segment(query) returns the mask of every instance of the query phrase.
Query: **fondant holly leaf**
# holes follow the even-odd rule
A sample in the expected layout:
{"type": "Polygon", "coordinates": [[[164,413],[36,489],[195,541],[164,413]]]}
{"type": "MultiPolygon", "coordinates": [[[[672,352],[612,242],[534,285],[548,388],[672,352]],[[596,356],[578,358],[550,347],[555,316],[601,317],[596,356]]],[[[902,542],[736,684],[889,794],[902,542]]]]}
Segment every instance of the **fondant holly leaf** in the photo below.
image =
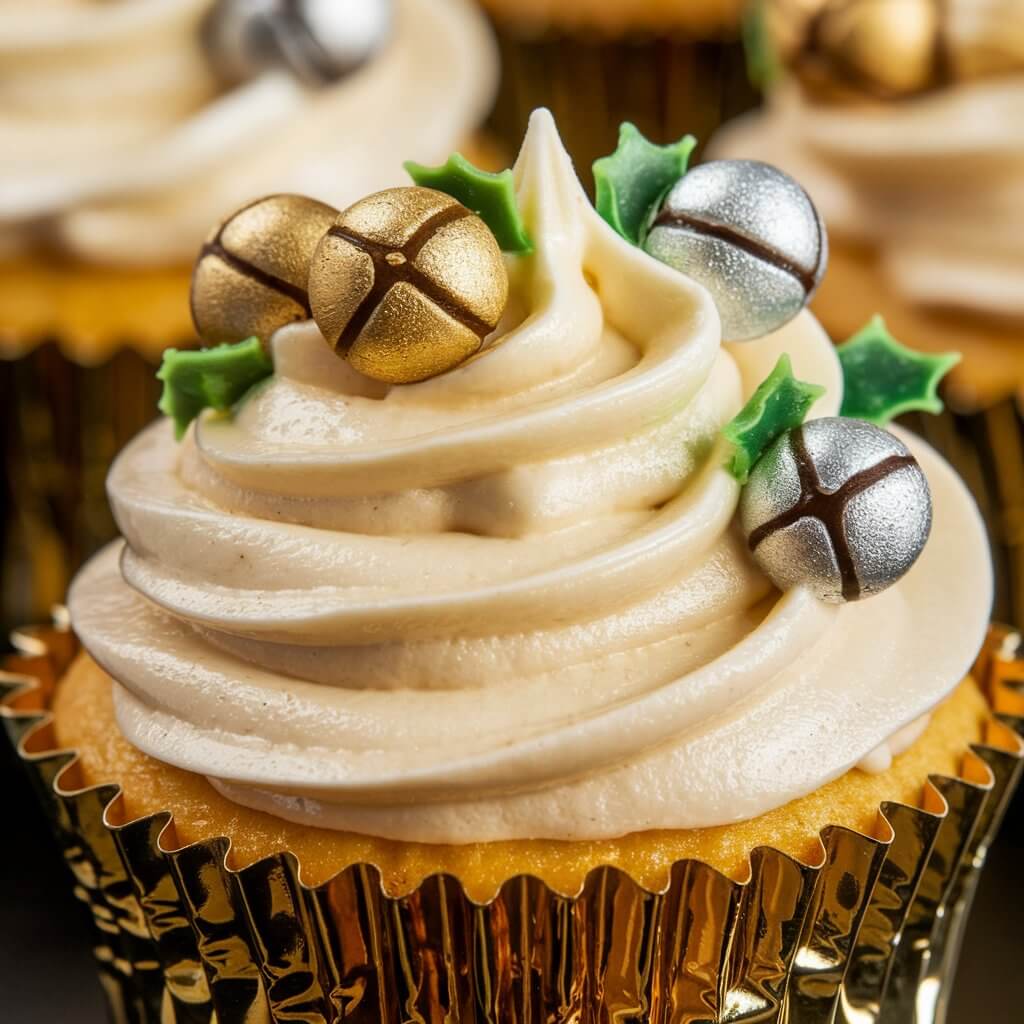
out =
{"type": "Polygon", "coordinates": [[[752,84],[763,91],[769,88],[776,82],[780,75],[779,59],[771,40],[765,0],[759,0],[750,5],[741,25],[748,77],[752,84]]]}
{"type": "Polygon", "coordinates": [[[910,411],[941,412],[944,406],[937,393],[939,382],[961,358],[959,353],[931,355],[914,351],[900,344],[889,332],[882,317],[876,315],[869,323],[837,349],[843,372],[844,392],[840,415],[864,420],[883,427],[895,417],[910,411]]]}
{"type": "Polygon", "coordinates": [[[256,336],[238,343],[222,345],[206,349],[182,351],[172,348],[165,352],[157,376],[164,384],[158,408],[174,421],[176,438],[180,440],[191,422],[207,407],[220,411],[229,410],[255,384],[273,372],[273,364],[256,336]]]}
{"type": "Polygon", "coordinates": [[[592,167],[595,183],[595,203],[598,213],[620,235],[634,244],[639,244],[641,233],[651,210],[686,171],[689,158],[697,140],[689,134],[673,144],[661,147],[648,141],[632,123],[625,122],[620,126],[618,144],[614,153],[596,160],[592,167]]]}
{"type": "Polygon", "coordinates": [[[741,484],[746,482],[751,470],[762,454],[780,435],[802,423],[810,407],[825,391],[824,387],[799,380],[793,376],[790,357],[784,353],[779,358],[770,375],[761,383],[745,406],[723,429],[723,434],[734,447],[726,467],[741,484]]]}
{"type": "Polygon", "coordinates": [[[444,164],[437,167],[429,167],[410,161],[403,164],[415,184],[444,192],[456,199],[479,216],[491,230],[503,252],[528,253],[533,247],[516,204],[512,171],[507,169],[499,173],[491,173],[478,168],[460,154],[454,152],[444,164]]]}

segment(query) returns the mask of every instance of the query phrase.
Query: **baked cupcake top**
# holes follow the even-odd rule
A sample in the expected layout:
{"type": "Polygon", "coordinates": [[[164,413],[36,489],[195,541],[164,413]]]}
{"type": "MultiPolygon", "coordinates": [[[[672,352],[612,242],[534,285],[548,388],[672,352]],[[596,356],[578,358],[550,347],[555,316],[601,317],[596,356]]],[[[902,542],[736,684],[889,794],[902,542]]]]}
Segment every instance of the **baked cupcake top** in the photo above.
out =
{"type": "MultiPolygon", "coordinates": [[[[171,422],[155,423],[122,453],[109,478],[110,497],[124,537],[82,570],[70,593],[71,619],[89,651],[114,678],[118,720],[128,740],[159,759],[205,775],[232,799],[286,818],[386,837],[452,843],[527,837],[577,839],[728,823],[781,805],[855,766],[878,767],[913,737],[913,726],[957,685],[981,645],[992,584],[983,528],[969,495],[950,469],[921,442],[901,434],[931,487],[931,538],[909,573],[863,601],[819,600],[817,584],[776,589],[757,566],[747,535],[770,485],[795,467],[777,443],[756,465],[745,489],[728,436],[746,444],[782,405],[827,418],[841,410],[843,379],[833,345],[806,311],[753,342],[723,344],[717,308],[706,288],[625,240],[590,206],[547,112],[535,112],[513,176],[521,230],[506,241],[507,302],[480,351],[416,383],[391,384],[360,374],[324,340],[334,333],[323,304],[268,339],[274,370],[226,415],[200,414],[178,445],[171,422]],[[777,361],[786,353],[795,376],[820,388],[800,387],[777,361]],[[758,469],[771,457],[783,467],[766,478],[758,469]]],[[[366,253],[398,224],[404,225],[374,259],[448,310],[473,304],[479,282],[468,268],[432,263],[447,238],[476,222],[442,194],[375,196],[338,216],[317,247],[309,282],[348,244],[366,253]]],[[[414,301],[395,285],[349,297],[346,277],[329,310],[345,321],[336,344],[351,356],[395,303],[414,301]]],[[[826,491],[841,489],[836,461],[823,459],[813,420],[801,429],[826,491]]],[[[499,180],[474,192],[488,224],[498,224],[499,180]]],[[[267,358],[257,342],[241,342],[229,357],[257,370],[267,358]]],[[[870,444],[899,447],[895,470],[913,460],[891,435],[878,429],[870,444]]],[[[854,447],[872,474],[882,457],[854,447]]]]}
{"type": "Polygon", "coordinates": [[[939,6],[928,2],[895,4],[770,1],[766,3],[767,59],[781,64],[769,83],[767,108],[724,128],[711,145],[716,156],[763,158],[789,171],[807,187],[836,239],[877,250],[881,270],[897,295],[924,310],[959,310],[990,318],[994,324],[1024,326],[1024,293],[1018,284],[1024,263],[1024,8],[1010,0],[952,0],[939,6]]]}
{"type": "Polygon", "coordinates": [[[6,250],[48,244],[79,258],[106,264],[139,265],[187,263],[208,226],[223,210],[275,189],[294,189],[343,206],[369,191],[402,181],[401,160],[411,149],[438,160],[468,136],[489,108],[496,78],[495,48],[478,12],[465,0],[370,0],[282,5],[279,14],[258,15],[245,27],[245,5],[222,0],[121,0],[115,3],[63,0],[40,7],[0,1],[0,154],[0,221],[6,250]]]}

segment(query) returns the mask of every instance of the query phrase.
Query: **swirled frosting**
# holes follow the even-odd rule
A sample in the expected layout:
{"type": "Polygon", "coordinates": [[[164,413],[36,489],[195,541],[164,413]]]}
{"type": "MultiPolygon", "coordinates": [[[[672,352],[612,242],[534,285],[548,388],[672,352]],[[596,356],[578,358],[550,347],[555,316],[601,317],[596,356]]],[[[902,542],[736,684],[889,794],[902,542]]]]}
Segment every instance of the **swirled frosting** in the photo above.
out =
{"type": "Polygon", "coordinates": [[[44,240],[84,259],[117,264],[165,264],[190,260],[211,225],[244,201],[271,192],[294,191],[343,207],[371,191],[403,183],[402,159],[441,160],[464,142],[489,108],[497,78],[494,45],[479,13],[464,0],[395,0],[394,28],[380,51],[360,69],[331,87],[309,89],[284,72],[273,72],[223,93],[201,49],[200,24],[214,0],[137,0],[99,5],[66,0],[40,8],[17,0],[0,0],[0,220],[5,248],[17,250],[44,240]]]}
{"type": "Polygon", "coordinates": [[[766,110],[740,119],[716,135],[711,148],[716,157],[754,157],[776,164],[798,178],[811,195],[834,236],[877,248],[882,269],[899,294],[921,307],[954,308],[1024,322],[1024,75],[959,84],[915,99],[858,107],[819,105],[808,100],[795,83],[787,82],[772,91],[766,110]]]}
{"type": "Polygon", "coordinates": [[[832,346],[808,313],[759,342],[723,347],[716,312],[707,291],[619,238],[591,209],[547,112],[537,112],[515,169],[518,201],[536,248],[531,256],[509,258],[512,296],[505,317],[481,353],[457,369],[423,383],[390,388],[359,378],[329,350],[313,323],[288,326],[273,337],[275,372],[231,418],[208,416],[176,448],[167,422],[152,426],[124,451],[110,475],[109,492],[125,540],[101,553],[78,577],[69,596],[73,623],[89,650],[114,678],[118,723],[131,742],[159,759],[206,775],[233,800],[299,821],[398,839],[457,843],[505,838],[599,838],[652,828],[683,828],[733,822],[776,807],[903,741],[896,735],[939,703],[966,673],[987,627],[991,582],[986,544],[975,506],[951,470],[924,445],[907,437],[931,482],[935,508],[932,540],[910,574],[882,595],[855,605],[824,605],[800,588],[780,595],[757,571],[734,522],[739,486],[723,468],[720,430],[785,351],[799,376],[827,386],[813,414],[835,414],[842,384],[832,346]]]}

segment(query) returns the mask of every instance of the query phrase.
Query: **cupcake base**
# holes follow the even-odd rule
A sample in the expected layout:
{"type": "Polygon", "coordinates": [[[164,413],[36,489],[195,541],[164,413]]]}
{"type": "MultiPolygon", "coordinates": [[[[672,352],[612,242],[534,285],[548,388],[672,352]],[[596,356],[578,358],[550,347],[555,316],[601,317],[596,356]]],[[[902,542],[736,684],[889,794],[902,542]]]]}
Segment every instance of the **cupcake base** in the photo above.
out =
{"type": "Polygon", "coordinates": [[[459,877],[468,896],[486,902],[507,879],[524,874],[536,875],[555,891],[571,896],[580,890],[590,872],[605,865],[625,872],[645,889],[662,890],[668,885],[672,864],[684,859],[698,860],[739,882],[749,876],[749,851],[765,845],[810,864],[821,863],[820,831],[831,824],[873,835],[879,831],[879,805],[887,799],[916,805],[932,774],[956,775],[970,743],[982,741],[989,708],[973,680],[967,678],[951,698],[938,709],[924,735],[885,772],[871,775],[855,770],[812,793],[762,817],[729,826],[694,830],[653,832],[594,842],[523,841],[447,846],[395,842],[295,824],[236,804],[219,794],[204,777],[165,765],[133,748],[119,732],[113,709],[111,680],[86,653],[77,658],[58,688],[52,707],[54,736],[58,747],[77,750],[77,785],[93,786],[121,779],[121,802],[115,820],[122,822],[174,808],[174,841],[182,846],[223,836],[231,840],[230,866],[237,870],[251,865],[271,850],[289,850],[299,859],[304,883],[318,886],[354,863],[373,863],[380,869],[385,890],[390,896],[405,896],[429,876],[443,872],[459,877]]]}
{"type": "MultiPolygon", "coordinates": [[[[293,1020],[423,1021],[597,1020],[716,1021],[935,1021],[977,873],[1023,763],[1024,664],[1015,658],[1019,637],[995,630],[974,673],[996,714],[982,723],[982,742],[970,745],[955,776],[933,775],[918,806],[883,801],[871,836],[836,823],[823,828],[815,866],[764,845],[750,850],[750,880],[742,885],[698,860],[672,864],[666,886],[652,891],[615,866],[591,869],[578,893],[562,895],[534,876],[508,878],[491,900],[477,901],[453,875],[432,875],[402,897],[389,896],[379,867],[357,863],[320,885],[305,885],[306,865],[289,852],[271,855],[236,871],[229,842],[221,837],[183,845],[166,812],[134,819],[118,786],[88,786],[81,759],[58,748],[51,706],[75,654],[74,638],[64,630],[41,630],[17,636],[3,718],[53,821],[81,895],[93,908],[99,939],[98,959],[119,1020],[233,1024],[293,1020]]],[[[972,709],[954,731],[979,720],[972,709]]],[[[81,661],[86,678],[103,678],[81,661]]]]}

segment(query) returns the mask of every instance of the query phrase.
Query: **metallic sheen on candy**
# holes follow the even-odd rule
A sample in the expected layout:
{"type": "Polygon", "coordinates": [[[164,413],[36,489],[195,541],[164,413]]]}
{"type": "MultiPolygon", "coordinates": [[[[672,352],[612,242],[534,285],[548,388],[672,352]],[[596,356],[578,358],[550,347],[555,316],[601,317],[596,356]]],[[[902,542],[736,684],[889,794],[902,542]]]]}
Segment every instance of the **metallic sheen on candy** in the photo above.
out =
{"type": "Polygon", "coordinates": [[[318,246],[309,274],[309,295],[313,316],[329,344],[361,374],[393,384],[417,382],[451,369],[478,351],[487,335],[495,328],[507,302],[509,283],[503,257],[493,234],[479,217],[445,193],[419,186],[389,189],[359,201],[339,215],[318,246]]]}
{"type": "Polygon", "coordinates": [[[209,232],[193,270],[190,300],[193,320],[200,337],[209,344],[238,342],[256,334],[265,343],[276,329],[288,323],[310,318],[307,283],[310,262],[318,243],[337,215],[337,210],[316,200],[293,194],[272,195],[243,206],[209,232]]]}
{"type": "Polygon", "coordinates": [[[862,421],[836,417],[810,421],[781,436],[756,464],[740,498],[740,521],[755,561],[781,590],[804,585],[825,601],[836,603],[871,596],[889,587],[908,571],[922,551],[931,529],[932,509],[929,486],[916,460],[894,435],[862,421]]]}
{"type": "Polygon", "coordinates": [[[723,338],[730,341],[746,341],[773,332],[794,317],[806,304],[821,281],[827,262],[827,235],[819,214],[804,189],[792,178],[771,165],[751,160],[722,160],[697,166],[676,182],[653,217],[643,247],[652,256],[701,283],[711,292],[721,317],[723,338]]]}
{"type": "Polygon", "coordinates": [[[336,81],[358,68],[384,43],[391,28],[392,0],[219,0],[207,20],[204,31],[207,49],[216,68],[228,81],[241,82],[273,68],[283,68],[308,85],[317,86],[336,81]]]}

